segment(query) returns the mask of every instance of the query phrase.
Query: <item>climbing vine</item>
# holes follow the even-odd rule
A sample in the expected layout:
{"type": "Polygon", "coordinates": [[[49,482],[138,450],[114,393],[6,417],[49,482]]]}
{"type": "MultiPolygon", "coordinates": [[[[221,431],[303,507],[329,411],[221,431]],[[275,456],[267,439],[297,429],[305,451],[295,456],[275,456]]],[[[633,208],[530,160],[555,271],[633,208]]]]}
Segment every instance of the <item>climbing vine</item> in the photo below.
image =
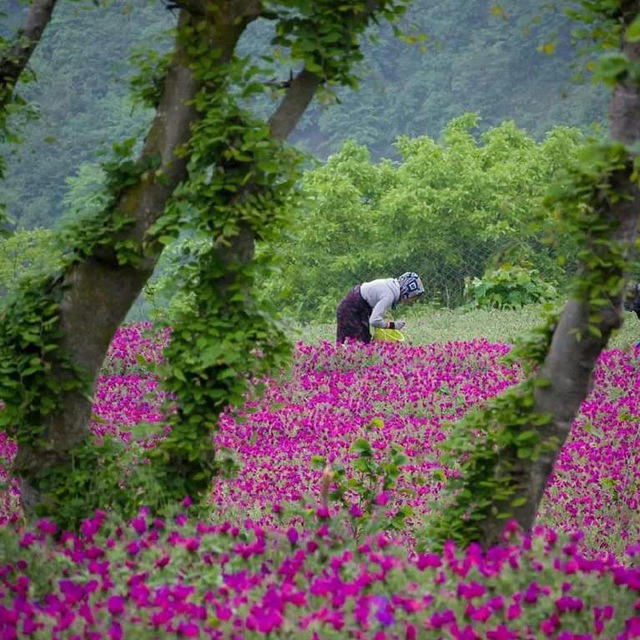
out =
{"type": "MultiPolygon", "coordinates": [[[[242,105],[254,93],[265,90],[255,79],[267,73],[258,67],[249,75],[242,60],[234,59],[216,75],[215,52],[192,49],[195,75],[203,82],[195,104],[201,115],[189,142],[189,180],[176,190],[172,203],[153,231],[164,244],[187,231],[210,240],[191,255],[178,274],[181,289],[192,291],[195,301],[172,320],[172,340],[166,350],[161,375],[165,389],[179,400],[170,418],[172,432],[154,451],[151,457],[164,463],[158,477],[170,496],[200,495],[209,485],[213,476],[229,464],[228,457],[216,462],[213,435],[221,408],[241,400],[249,380],[284,364],[290,352],[290,345],[276,310],[258,297],[262,275],[269,265],[254,257],[254,243],[274,238],[286,225],[299,172],[300,154],[272,137],[268,125],[256,119],[242,105]]],[[[283,3],[273,44],[290,49],[290,59],[304,61],[305,68],[332,82],[351,85],[355,80],[348,69],[360,57],[356,35],[366,27],[358,3],[337,5],[331,2],[319,2],[306,5],[307,14],[301,14],[296,3],[283,3]]]]}
{"type": "MultiPolygon", "coordinates": [[[[445,497],[437,515],[430,524],[423,543],[437,547],[450,538],[463,545],[484,539],[482,525],[491,519],[505,522],[514,516],[514,510],[526,503],[517,467],[519,460],[537,460],[544,452],[555,452],[559,445],[558,438],[543,429],[552,417],[535,409],[535,391],[550,384],[539,370],[547,355],[559,318],[558,310],[548,307],[543,325],[517,344],[508,357],[509,362],[521,362],[528,379],[492,400],[487,407],[470,413],[454,427],[443,448],[445,461],[457,467],[458,473],[447,480],[445,497]]],[[[619,222],[610,212],[609,205],[630,197],[620,184],[620,176],[631,176],[631,186],[638,181],[631,150],[619,142],[596,142],[584,148],[575,166],[568,168],[564,179],[546,198],[545,205],[561,213],[567,231],[575,236],[577,245],[582,247],[579,256],[581,268],[575,280],[571,297],[586,304],[588,312],[587,334],[601,340],[603,313],[613,310],[622,293],[624,277],[630,265],[629,244],[614,238],[619,222]]],[[[579,341],[589,337],[574,331],[575,340],[579,341]]]]}
{"type": "MultiPolygon", "coordinates": [[[[53,443],[48,444],[45,422],[49,416],[63,410],[63,397],[71,391],[90,395],[92,381],[69,357],[61,347],[60,307],[65,289],[65,275],[75,264],[94,254],[98,248],[110,248],[119,264],[133,264],[137,259],[137,253],[130,244],[117,242],[114,238],[133,221],[117,209],[116,204],[123,189],[137,182],[143,173],[157,164],[152,158],[137,163],[132,159],[133,140],[114,145],[114,158],[103,165],[106,174],[107,206],[97,214],[72,219],[59,230],[58,235],[60,243],[68,248],[55,272],[33,275],[23,279],[2,303],[0,341],[0,393],[4,406],[0,414],[0,428],[16,438],[19,448],[26,449],[32,445],[44,451],[53,451],[53,443]]],[[[62,523],[72,525],[98,505],[104,493],[86,491],[85,478],[104,468],[111,467],[122,454],[119,448],[107,445],[96,447],[92,443],[75,447],[70,453],[71,465],[67,461],[43,465],[35,470],[34,487],[43,490],[44,500],[39,512],[56,514],[62,523]]],[[[24,472],[19,455],[13,470],[18,474],[24,472]]],[[[33,460],[27,463],[33,473],[33,460]]],[[[112,473],[114,479],[121,474],[112,473]]]]}
{"type": "MultiPolygon", "coordinates": [[[[505,522],[533,498],[524,485],[530,480],[520,461],[536,461],[542,454],[553,461],[561,443],[554,429],[548,428],[554,416],[541,411],[535,400],[550,386],[543,367],[561,316],[557,310],[549,309],[543,326],[513,349],[508,359],[521,362],[527,378],[523,382],[491,401],[487,407],[469,414],[455,426],[444,447],[445,457],[458,466],[458,473],[447,479],[444,498],[438,513],[427,529],[423,543],[438,547],[448,538],[465,546],[473,541],[486,542],[487,522],[505,522]]],[[[634,198],[638,183],[637,146],[610,140],[597,140],[585,146],[575,165],[567,168],[566,175],[548,195],[545,204],[575,238],[581,249],[578,256],[580,266],[570,297],[581,305],[587,321],[571,329],[574,342],[589,341],[589,351],[597,355],[619,320],[619,311],[625,276],[629,270],[632,253],[628,234],[619,232],[623,222],[616,213],[616,206],[634,198]]],[[[637,10],[619,0],[587,1],[580,2],[569,14],[584,24],[574,34],[577,39],[588,42],[587,51],[606,50],[591,66],[596,79],[613,88],[623,83],[636,89],[640,79],[640,67],[619,49],[622,36],[627,43],[640,42],[640,17],[628,13],[637,10]]]]}
{"type": "MultiPolygon", "coordinates": [[[[60,271],[24,282],[3,309],[3,329],[0,333],[0,396],[6,404],[0,422],[20,443],[16,467],[18,475],[29,466],[29,482],[45,496],[39,509],[57,518],[66,526],[73,526],[107,498],[125,516],[142,502],[157,508],[187,494],[197,497],[208,487],[213,475],[233,466],[229,457],[214,457],[213,435],[222,407],[243,397],[248,381],[283,363],[291,349],[275,311],[255,296],[268,263],[254,256],[255,242],[267,241],[285,225],[288,200],[294,197],[300,156],[271,135],[270,125],[252,115],[247,107],[253,95],[266,90],[264,80],[276,65],[303,66],[323,84],[356,84],[350,69],[360,58],[358,39],[374,14],[391,20],[402,12],[406,0],[373,3],[321,1],[307,4],[288,0],[264,4],[263,18],[275,20],[274,52],[265,68],[236,57],[222,59],[220,49],[210,45],[225,29],[240,30],[239,24],[223,27],[214,2],[197,19],[182,21],[176,37],[199,89],[192,103],[198,115],[192,125],[189,142],[177,151],[188,163],[188,177],[173,192],[162,215],[148,233],[145,246],[124,238],[137,213],[117,209],[124,191],[142,187],[150,174],[160,186],[164,179],[159,159],[149,155],[135,161],[133,139],[115,147],[115,159],[106,165],[108,205],[99,212],[71,220],[61,232],[61,242],[67,249],[60,271]],[[172,400],[166,409],[172,433],[150,452],[151,465],[135,465],[116,442],[107,441],[97,446],[81,433],[77,445],[62,453],[47,443],[47,419],[63,412],[70,393],[89,394],[92,381],[62,349],[61,303],[74,266],[88,260],[105,260],[112,264],[134,269],[140,259],[187,233],[199,239],[198,249],[186,256],[176,280],[191,293],[190,301],[173,320],[171,343],[159,373],[172,400]],[[23,453],[31,448],[39,458],[25,461],[23,453]]],[[[140,54],[141,73],[131,81],[137,98],[148,106],[157,106],[167,71],[167,56],[140,54]]]]}

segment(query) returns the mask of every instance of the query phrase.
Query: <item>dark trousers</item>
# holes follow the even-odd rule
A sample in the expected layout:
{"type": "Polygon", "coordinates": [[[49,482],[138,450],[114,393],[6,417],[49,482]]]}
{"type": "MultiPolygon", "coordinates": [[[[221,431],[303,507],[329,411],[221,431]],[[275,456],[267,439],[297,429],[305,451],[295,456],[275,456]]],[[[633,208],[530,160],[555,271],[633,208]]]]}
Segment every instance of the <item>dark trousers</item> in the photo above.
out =
{"type": "Polygon", "coordinates": [[[337,343],[342,343],[348,338],[352,338],[366,343],[370,343],[372,338],[369,326],[369,320],[372,312],[372,308],[361,295],[360,290],[360,285],[356,285],[341,301],[337,308],[337,343]]]}

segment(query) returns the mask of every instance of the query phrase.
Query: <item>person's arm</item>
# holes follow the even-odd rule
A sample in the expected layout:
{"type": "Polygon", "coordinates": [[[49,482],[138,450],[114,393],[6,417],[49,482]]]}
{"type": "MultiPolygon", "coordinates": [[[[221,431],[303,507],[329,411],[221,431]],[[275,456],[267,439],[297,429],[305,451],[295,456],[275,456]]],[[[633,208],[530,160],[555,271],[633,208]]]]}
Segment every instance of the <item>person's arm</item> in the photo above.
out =
{"type": "Polygon", "coordinates": [[[395,299],[392,293],[390,293],[381,298],[374,307],[370,316],[369,323],[372,326],[378,328],[394,328],[393,323],[384,319],[384,315],[387,310],[393,303],[395,299]]]}

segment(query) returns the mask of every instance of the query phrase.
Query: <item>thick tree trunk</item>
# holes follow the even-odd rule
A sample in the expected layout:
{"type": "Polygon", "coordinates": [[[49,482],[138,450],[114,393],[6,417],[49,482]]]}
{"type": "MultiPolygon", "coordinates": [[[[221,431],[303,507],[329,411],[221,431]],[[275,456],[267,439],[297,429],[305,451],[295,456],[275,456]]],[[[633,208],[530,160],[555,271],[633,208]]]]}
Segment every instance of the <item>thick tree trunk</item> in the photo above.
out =
{"type": "MultiPolygon", "coordinates": [[[[536,377],[548,381],[548,385],[535,388],[533,412],[550,416],[550,421],[543,426],[531,425],[522,429],[534,429],[539,433],[543,443],[550,443],[536,460],[518,459],[515,449],[501,451],[497,474],[510,474],[516,494],[507,502],[495,501],[495,513],[511,513],[523,530],[531,531],[549,476],[552,472],[558,455],[569,434],[571,425],[591,387],[593,370],[599,355],[606,346],[613,330],[622,325],[621,294],[610,297],[610,306],[602,310],[595,310],[584,300],[570,299],[566,304],[553,335],[548,353],[542,366],[536,377]],[[599,312],[599,321],[595,325],[601,334],[597,336],[589,331],[590,317],[599,312]],[[514,497],[526,499],[523,505],[514,508],[510,504],[514,497]]],[[[630,255],[633,248],[640,209],[640,193],[635,185],[630,182],[628,173],[619,173],[617,191],[631,194],[633,199],[612,204],[606,214],[619,221],[620,225],[611,240],[625,244],[630,255]]],[[[482,533],[480,541],[486,548],[498,543],[504,526],[504,520],[489,517],[480,526],[482,533]]],[[[613,277],[624,277],[623,271],[614,269],[609,274],[613,277]]]]}
{"type": "Polygon", "coordinates": [[[57,0],[33,0],[24,27],[19,30],[7,52],[0,59],[0,113],[4,110],[11,99],[16,82],[25,69],[32,54],[40,39],[45,28],[49,22],[57,0]]]}
{"type": "MultiPolygon", "coordinates": [[[[93,383],[113,335],[150,276],[159,256],[159,249],[153,246],[136,266],[118,264],[114,249],[102,247],[87,259],[70,268],[64,279],[64,293],[61,308],[62,347],[93,383]]],[[[146,158],[159,157],[162,177],[158,179],[158,173],[148,172],[140,182],[122,193],[117,204],[117,210],[131,217],[134,222],[117,240],[132,240],[140,247],[152,224],[158,219],[174,189],[186,176],[187,157],[176,155],[176,150],[188,142],[192,125],[199,116],[192,103],[199,88],[190,67],[191,62],[185,47],[178,43],[164,85],[164,90],[153,122],[141,153],[140,163],[146,158]]],[[[20,478],[25,511],[29,513],[42,499],[35,487],[40,470],[67,461],[69,449],[87,439],[92,400],[81,392],[67,392],[59,411],[47,417],[45,437],[41,441],[20,446],[15,462],[15,471],[20,478]]],[[[224,64],[230,60],[237,42],[249,19],[256,17],[257,4],[252,0],[244,3],[233,3],[237,7],[211,15],[193,15],[181,9],[178,30],[206,21],[206,28],[195,32],[207,39],[206,46],[220,49],[219,63],[224,64]],[[249,9],[248,14],[237,13],[236,9],[249,9]]]]}
{"type": "MultiPolygon", "coordinates": [[[[148,236],[151,227],[161,214],[174,189],[186,176],[187,157],[175,154],[177,149],[187,147],[193,125],[202,115],[192,105],[199,88],[192,71],[189,51],[219,51],[219,65],[230,59],[240,36],[249,21],[258,17],[262,9],[261,0],[179,0],[180,12],[178,33],[191,26],[187,43],[178,44],[164,87],[164,92],[140,159],[141,166],[145,159],[160,157],[161,180],[157,178],[157,172],[147,172],[138,184],[125,190],[120,197],[115,209],[131,217],[133,224],[118,236],[117,241],[133,242],[139,247],[144,241],[153,245],[136,266],[118,264],[114,247],[102,247],[88,258],[70,268],[64,277],[60,324],[62,331],[61,346],[93,384],[112,337],[152,272],[160,253],[148,236]]],[[[64,394],[62,406],[51,416],[44,416],[45,433],[38,442],[21,443],[15,462],[15,470],[21,481],[25,511],[30,515],[43,498],[37,488],[41,470],[69,464],[69,449],[87,440],[91,399],[79,392],[71,391],[64,394]]],[[[283,141],[296,125],[323,79],[303,69],[291,83],[280,105],[269,121],[272,137],[283,141]]],[[[253,258],[255,239],[250,228],[244,226],[231,241],[230,245],[219,249],[219,257],[224,265],[249,262],[253,258]]],[[[363,28],[373,13],[383,4],[382,0],[368,0],[356,22],[363,28]]],[[[228,273],[213,287],[224,293],[230,282],[228,273]]],[[[65,373],[54,368],[53,374],[63,378],[65,373]]],[[[245,187],[250,193],[256,186],[250,184],[245,187]]],[[[243,197],[239,192],[234,199],[243,197]]]]}
{"type": "MultiPolygon", "coordinates": [[[[159,249],[152,247],[137,265],[119,265],[113,247],[102,247],[87,259],[72,267],[65,276],[61,311],[62,347],[88,377],[92,386],[113,336],[153,271],[159,257],[159,249]]],[[[188,142],[192,126],[200,116],[192,104],[200,87],[193,76],[188,52],[178,44],[166,79],[162,97],[139,159],[160,157],[161,180],[155,172],[148,172],[140,182],[122,193],[117,204],[117,210],[131,217],[134,223],[117,240],[133,240],[137,245],[148,240],[148,231],[161,214],[174,189],[186,176],[187,157],[176,155],[176,150],[188,142]]],[[[87,439],[92,399],[78,390],[65,393],[60,411],[45,419],[46,433],[39,442],[21,444],[13,468],[20,479],[24,511],[31,514],[43,498],[37,488],[39,474],[44,469],[67,462],[70,449],[87,439]]],[[[197,10],[203,3],[193,2],[180,12],[178,30],[205,21],[206,28],[195,32],[209,38],[206,46],[220,49],[219,64],[225,64],[230,60],[238,40],[248,22],[259,15],[261,3],[251,0],[221,8],[211,4],[205,11],[197,10]]],[[[300,119],[321,81],[319,77],[303,70],[293,81],[270,121],[273,138],[285,139],[300,119]]],[[[219,250],[224,264],[251,261],[254,253],[254,237],[248,229],[242,229],[229,246],[219,250]]],[[[65,376],[64,372],[54,369],[54,375],[65,376]]],[[[221,280],[221,293],[226,285],[221,280]]]]}
{"type": "MultiPolygon", "coordinates": [[[[543,427],[531,425],[541,434],[543,442],[555,442],[556,446],[545,452],[535,460],[520,460],[515,454],[502,452],[498,472],[510,473],[518,496],[527,500],[521,507],[513,508],[509,503],[495,502],[495,512],[511,512],[525,532],[531,529],[548,480],[560,450],[569,435],[571,425],[591,386],[593,370],[599,355],[606,346],[612,331],[622,325],[622,290],[610,296],[609,305],[603,309],[594,309],[587,300],[571,299],[567,302],[554,333],[546,359],[536,377],[546,380],[551,384],[537,388],[534,395],[534,413],[550,415],[550,422],[543,427]],[[597,314],[599,335],[589,332],[590,318],[597,314]]],[[[635,181],[630,180],[633,161],[629,159],[628,165],[613,176],[613,192],[629,196],[613,201],[603,196],[597,205],[602,219],[610,224],[611,231],[607,240],[621,247],[629,257],[633,252],[640,209],[640,192],[635,181]]],[[[640,141],[640,93],[638,85],[630,81],[616,88],[610,104],[610,128],[613,139],[629,145],[640,141]]],[[[499,542],[505,521],[489,517],[481,525],[481,543],[487,547],[499,542]]],[[[624,20],[627,26],[640,11],[640,3],[636,0],[627,4],[624,20]]],[[[622,49],[633,62],[640,62],[640,46],[626,43],[622,49]]],[[[606,276],[623,279],[625,275],[620,267],[612,267],[606,276]]],[[[589,266],[582,265],[582,275],[589,277],[589,266]]]]}

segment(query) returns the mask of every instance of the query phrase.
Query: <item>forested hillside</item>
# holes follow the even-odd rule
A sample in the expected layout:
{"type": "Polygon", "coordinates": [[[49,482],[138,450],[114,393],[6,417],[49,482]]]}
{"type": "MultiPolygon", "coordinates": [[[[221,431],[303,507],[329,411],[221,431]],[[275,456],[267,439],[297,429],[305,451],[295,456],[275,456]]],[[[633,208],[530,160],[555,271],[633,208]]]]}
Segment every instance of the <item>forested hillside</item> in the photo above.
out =
{"type": "MultiPolygon", "coordinates": [[[[604,117],[605,96],[591,84],[573,85],[568,23],[563,14],[542,10],[538,3],[519,0],[501,2],[457,0],[417,0],[401,24],[409,43],[396,39],[390,28],[381,28],[376,45],[368,45],[360,73],[360,91],[340,90],[337,104],[316,105],[308,114],[293,139],[301,147],[323,157],[338,150],[347,137],[367,146],[374,159],[396,155],[392,144],[398,135],[438,137],[447,122],[469,110],[479,114],[481,130],[511,118],[537,140],[557,124],[587,127],[604,117]]],[[[21,89],[40,117],[23,128],[23,144],[10,152],[8,174],[1,193],[10,215],[22,227],[51,226],[61,213],[69,178],[77,174],[82,163],[99,161],[101,151],[108,150],[114,140],[139,135],[148,116],[133,108],[123,76],[132,75],[127,55],[142,44],[163,47],[162,35],[176,20],[160,1],[130,10],[130,0],[116,0],[105,7],[90,8],[90,3],[60,3],[31,64],[37,80],[21,89]]],[[[7,34],[27,7],[12,0],[2,30],[7,34]]],[[[242,45],[250,50],[254,42],[249,34],[242,45]]],[[[252,29],[266,29],[258,21],[252,29]]]]}
{"type": "Polygon", "coordinates": [[[347,136],[371,149],[373,157],[386,157],[392,153],[391,145],[398,135],[437,137],[449,121],[470,110],[480,116],[483,130],[508,118],[539,140],[555,125],[590,126],[594,121],[603,122],[606,95],[591,84],[572,81],[585,65],[570,44],[571,24],[562,12],[543,10],[541,1],[511,0],[497,4],[492,1],[444,0],[438,3],[419,0],[410,7],[405,23],[409,35],[426,35],[426,41],[411,45],[394,38],[389,27],[380,37],[380,42],[369,47],[362,75],[363,80],[359,92],[340,92],[340,104],[311,112],[299,136],[312,150],[326,154],[334,151],[347,136]]]}

